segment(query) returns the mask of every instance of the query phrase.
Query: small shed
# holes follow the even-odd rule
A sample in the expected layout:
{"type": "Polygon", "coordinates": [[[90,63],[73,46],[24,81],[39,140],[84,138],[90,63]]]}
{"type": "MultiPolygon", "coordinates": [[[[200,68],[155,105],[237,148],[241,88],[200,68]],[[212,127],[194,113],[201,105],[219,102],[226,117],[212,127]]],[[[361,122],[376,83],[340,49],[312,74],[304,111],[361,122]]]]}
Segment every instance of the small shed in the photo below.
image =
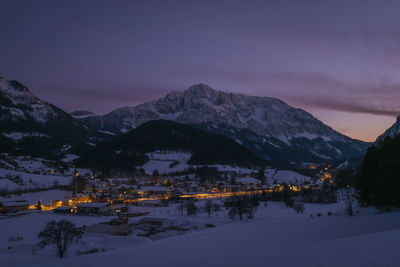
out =
{"type": "Polygon", "coordinates": [[[138,202],[138,206],[153,207],[167,207],[168,205],[168,204],[161,202],[163,201],[157,200],[145,200],[138,202]]]}
{"type": "Polygon", "coordinates": [[[0,202],[0,211],[4,213],[11,212],[15,212],[28,210],[31,203],[25,200],[17,200],[15,201],[6,201],[0,202]]]}
{"type": "Polygon", "coordinates": [[[108,203],[94,202],[88,202],[86,203],[82,203],[77,205],[77,213],[83,215],[100,215],[105,214],[111,211],[110,206],[108,203]]]}
{"type": "Polygon", "coordinates": [[[54,213],[65,214],[71,213],[73,212],[73,208],[69,207],[58,207],[53,210],[54,213]]]}

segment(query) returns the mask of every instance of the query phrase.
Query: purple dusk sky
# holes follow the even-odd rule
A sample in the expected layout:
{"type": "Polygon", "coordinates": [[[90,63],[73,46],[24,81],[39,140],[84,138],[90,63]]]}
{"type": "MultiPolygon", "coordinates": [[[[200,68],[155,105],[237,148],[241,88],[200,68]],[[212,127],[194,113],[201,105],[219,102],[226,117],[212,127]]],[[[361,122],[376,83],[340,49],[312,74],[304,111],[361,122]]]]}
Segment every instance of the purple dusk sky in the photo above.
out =
{"type": "Polygon", "coordinates": [[[133,105],[164,96],[169,90],[183,90],[196,83],[202,82],[218,90],[252,95],[277,97],[293,106],[302,108],[337,130],[354,138],[372,141],[395,121],[395,116],[400,113],[400,1],[322,1],[158,1],[46,1],[0,0],[0,76],[9,79],[16,79],[27,85],[34,94],[68,111],[83,109],[103,114],[121,106],[133,105]]]}

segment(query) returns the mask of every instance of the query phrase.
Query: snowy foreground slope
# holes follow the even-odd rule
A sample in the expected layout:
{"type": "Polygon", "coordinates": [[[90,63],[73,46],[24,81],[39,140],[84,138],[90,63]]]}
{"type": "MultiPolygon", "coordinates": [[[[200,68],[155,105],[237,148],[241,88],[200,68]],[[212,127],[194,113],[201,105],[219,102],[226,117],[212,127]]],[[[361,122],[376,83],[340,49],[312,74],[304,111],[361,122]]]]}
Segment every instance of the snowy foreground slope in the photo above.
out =
{"type": "MultiPolygon", "coordinates": [[[[101,253],[82,256],[74,256],[61,260],[55,258],[12,254],[4,250],[0,252],[3,263],[7,266],[19,265],[34,266],[125,266],[129,265],[146,266],[397,266],[400,261],[400,213],[382,214],[378,215],[371,209],[361,209],[361,213],[353,217],[349,217],[341,215],[327,216],[327,211],[334,212],[342,208],[341,204],[329,205],[306,204],[306,214],[301,215],[297,214],[291,209],[286,209],[282,203],[269,203],[268,207],[261,207],[254,221],[235,222],[221,225],[215,228],[190,234],[165,239],[158,241],[139,243],[101,253]],[[309,216],[321,211],[322,217],[309,216]]],[[[2,230],[7,223],[3,220],[0,224],[2,230]]]]}

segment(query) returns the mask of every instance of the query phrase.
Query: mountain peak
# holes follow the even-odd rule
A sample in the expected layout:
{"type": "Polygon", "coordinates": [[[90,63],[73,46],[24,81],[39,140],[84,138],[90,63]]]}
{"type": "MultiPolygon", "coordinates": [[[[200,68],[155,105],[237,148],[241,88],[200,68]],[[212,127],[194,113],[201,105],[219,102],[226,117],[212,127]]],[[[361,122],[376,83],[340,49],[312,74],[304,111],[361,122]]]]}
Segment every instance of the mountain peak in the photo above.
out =
{"type": "Polygon", "coordinates": [[[2,102],[0,104],[0,109],[3,113],[0,119],[7,120],[16,121],[21,120],[23,121],[28,120],[37,122],[44,123],[51,117],[56,116],[57,112],[54,107],[43,101],[34,95],[21,83],[17,81],[13,80],[0,79],[0,97],[2,98],[2,102]]]}
{"type": "Polygon", "coordinates": [[[51,157],[55,155],[64,144],[86,146],[86,142],[95,140],[95,138],[103,138],[103,135],[99,134],[83,125],[80,121],[74,119],[65,112],[57,107],[46,102],[37,97],[28,90],[26,86],[15,80],[7,80],[3,78],[0,81],[0,135],[4,135],[8,138],[7,143],[12,144],[11,151],[13,150],[42,157],[51,157]]]}
{"type": "Polygon", "coordinates": [[[14,89],[20,91],[25,92],[29,92],[28,88],[21,83],[15,80],[10,80],[9,83],[14,89]]]}
{"type": "Polygon", "coordinates": [[[29,93],[29,91],[27,87],[21,83],[15,80],[7,80],[1,77],[0,78],[0,89],[4,92],[8,91],[7,92],[8,94],[12,94],[13,91],[20,92],[25,92],[29,93]]]}
{"type": "Polygon", "coordinates": [[[193,85],[185,91],[192,93],[193,93],[198,96],[209,97],[212,95],[214,95],[218,92],[209,86],[205,84],[201,83],[193,85]]]}

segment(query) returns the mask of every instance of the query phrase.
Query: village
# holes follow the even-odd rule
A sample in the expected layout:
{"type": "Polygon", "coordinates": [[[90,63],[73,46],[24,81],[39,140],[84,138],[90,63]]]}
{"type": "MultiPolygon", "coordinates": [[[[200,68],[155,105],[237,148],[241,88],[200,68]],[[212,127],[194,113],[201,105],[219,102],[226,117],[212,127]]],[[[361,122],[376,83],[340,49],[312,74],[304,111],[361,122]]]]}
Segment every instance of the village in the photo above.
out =
{"type": "MultiPolygon", "coordinates": [[[[213,166],[199,166],[191,172],[186,170],[171,175],[150,169],[129,177],[111,177],[97,176],[91,170],[75,168],[72,162],[66,162],[63,168],[52,168],[48,162],[39,159],[15,158],[11,160],[9,156],[3,155],[1,162],[4,175],[1,180],[6,180],[6,177],[16,177],[17,172],[21,181],[28,179],[29,174],[41,175],[47,178],[63,176],[68,182],[50,185],[46,188],[25,188],[3,196],[0,200],[0,219],[11,220],[16,217],[33,216],[62,216],[68,220],[79,220],[78,230],[83,233],[116,236],[136,236],[154,240],[215,227],[232,219],[227,212],[227,201],[235,197],[259,197],[259,201],[265,203],[272,201],[279,202],[289,198],[292,202],[335,203],[337,196],[334,186],[335,169],[330,165],[323,166],[309,165],[302,167],[311,173],[315,173],[315,177],[304,176],[292,171],[283,171],[267,168],[259,170],[234,169],[223,165],[223,172],[213,166]],[[59,193],[47,196],[51,191],[59,193]],[[92,218],[96,218],[92,225],[92,218]],[[30,195],[29,199],[23,198],[30,195]]],[[[10,236],[6,246],[11,249],[24,238],[19,236],[10,236]]]]}

